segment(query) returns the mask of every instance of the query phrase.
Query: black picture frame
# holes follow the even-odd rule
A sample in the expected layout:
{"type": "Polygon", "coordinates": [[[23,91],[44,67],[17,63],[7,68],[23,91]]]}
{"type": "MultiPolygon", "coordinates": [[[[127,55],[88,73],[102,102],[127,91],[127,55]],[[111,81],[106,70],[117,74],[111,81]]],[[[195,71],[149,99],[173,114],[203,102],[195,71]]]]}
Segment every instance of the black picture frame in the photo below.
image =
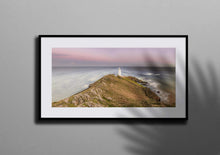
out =
{"type": "Polygon", "coordinates": [[[37,39],[38,47],[38,49],[36,55],[37,60],[36,65],[37,74],[38,74],[36,81],[37,89],[36,87],[37,92],[36,101],[36,120],[38,121],[49,120],[53,120],[57,121],[58,120],[62,121],[69,120],[101,120],[105,119],[110,120],[138,120],[142,119],[153,120],[188,120],[188,35],[39,35],[37,39]],[[67,117],[63,118],[59,117],[54,117],[48,118],[42,117],[41,108],[42,108],[41,103],[42,105],[41,98],[42,100],[41,95],[42,88],[41,86],[42,82],[41,77],[42,79],[42,72],[41,74],[42,68],[44,66],[41,65],[42,57],[42,47],[41,49],[42,42],[42,38],[107,38],[105,37],[110,38],[158,38],[184,38],[185,40],[185,89],[185,102],[186,100],[185,107],[185,117],[178,118],[170,117],[161,117],[149,118],[143,117],[145,118],[140,117],[136,118],[104,118],[106,117],[101,118],[91,117],[87,118],[81,117],[83,118],[76,117],[78,118],[67,117]]]}

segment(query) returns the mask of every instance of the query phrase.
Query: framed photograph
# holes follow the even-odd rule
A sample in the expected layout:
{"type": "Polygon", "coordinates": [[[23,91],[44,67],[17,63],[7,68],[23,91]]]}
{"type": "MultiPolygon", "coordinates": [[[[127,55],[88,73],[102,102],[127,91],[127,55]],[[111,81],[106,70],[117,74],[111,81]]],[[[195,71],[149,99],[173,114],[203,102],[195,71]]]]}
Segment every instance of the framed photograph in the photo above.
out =
{"type": "Polygon", "coordinates": [[[188,84],[187,80],[188,68],[187,62],[188,56],[187,52],[188,40],[188,35],[154,35],[156,36],[136,35],[58,35],[39,35],[40,45],[40,83],[41,89],[40,95],[41,101],[39,111],[40,119],[49,119],[104,118],[130,118],[167,119],[188,119],[187,108],[187,102],[188,84]]]}

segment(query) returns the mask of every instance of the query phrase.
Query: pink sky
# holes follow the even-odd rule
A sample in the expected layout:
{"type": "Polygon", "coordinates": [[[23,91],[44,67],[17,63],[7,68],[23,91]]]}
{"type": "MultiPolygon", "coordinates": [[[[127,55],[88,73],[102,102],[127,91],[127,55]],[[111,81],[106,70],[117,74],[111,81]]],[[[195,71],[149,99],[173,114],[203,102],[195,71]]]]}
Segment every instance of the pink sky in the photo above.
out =
{"type": "Polygon", "coordinates": [[[53,48],[52,51],[52,66],[175,66],[175,48],[53,48]]]}

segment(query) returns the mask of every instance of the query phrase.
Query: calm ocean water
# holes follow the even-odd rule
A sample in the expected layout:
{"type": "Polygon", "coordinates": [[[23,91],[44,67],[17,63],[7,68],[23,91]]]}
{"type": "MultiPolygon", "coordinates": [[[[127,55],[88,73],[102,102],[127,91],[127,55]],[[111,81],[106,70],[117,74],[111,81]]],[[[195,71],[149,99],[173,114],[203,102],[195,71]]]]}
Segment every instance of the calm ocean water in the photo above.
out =
{"type": "MultiPolygon", "coordinates": [[[[109,74],[113,74],[117,75],[118,71],[118,67],[52,67],[52,101],[58,101],[65,98],[77,93],[87,88],[88,88],[89,84],[93,83],[104,76],[109,74]]],[[[152,68],[146,67],[121,67],[122,76],[133,76],[149,83],[149,87],[155,92],[160,91],[158,95],[162,100],[166,100],[168,94],[167,90],[175,92],[175,68],[163,67],[150,67],[152,68]]]]}

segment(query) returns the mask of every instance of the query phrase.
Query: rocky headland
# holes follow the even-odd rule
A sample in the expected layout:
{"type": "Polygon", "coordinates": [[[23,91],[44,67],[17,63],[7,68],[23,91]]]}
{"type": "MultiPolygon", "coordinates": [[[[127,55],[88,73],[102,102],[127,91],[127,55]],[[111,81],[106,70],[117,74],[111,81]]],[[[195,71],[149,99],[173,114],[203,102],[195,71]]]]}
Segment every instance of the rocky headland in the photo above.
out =
{"type": "Polygon", "coordinates": [[[62,100],[52,103],[52,107],[162,107],[173,106],[161,101],[160,97],[155,93],[148,88],[148,83],[131,76],[116,76],[111,74],[103,77],[94,83],[89,85],[89,88],[62,100]]]}

